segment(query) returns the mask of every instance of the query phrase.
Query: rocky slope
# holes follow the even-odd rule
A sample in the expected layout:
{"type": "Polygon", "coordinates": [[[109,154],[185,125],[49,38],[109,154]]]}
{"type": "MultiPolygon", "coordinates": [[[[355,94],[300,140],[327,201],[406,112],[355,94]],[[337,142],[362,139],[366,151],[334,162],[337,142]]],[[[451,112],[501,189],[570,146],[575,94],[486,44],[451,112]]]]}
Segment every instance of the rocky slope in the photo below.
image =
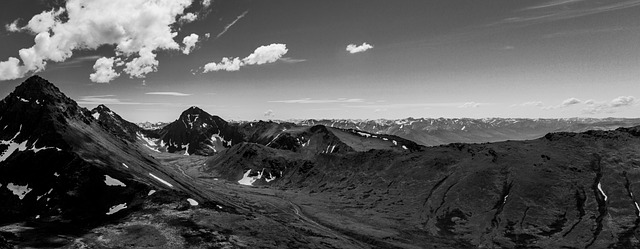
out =
{"type": "Polygon", "coordinates": [[[257,185],[267,184],[274,188],[299,190],[309,195],[303,202],[318,202],[308,208],[319,223],[383,247],[418,247],[555,248],[631,248],[640,245],[637,238],[640,213],[636,196],[640,190],[640,127],[618,129],[614,131],[590,131],[583,133],[551,133],[539,139],[528,141],[513,141],[490,144],[453,144],[416,151],[373,150],[362,152],[319,154],[311,158],[303,158],[298,154],[282,153],[254,145],[239,145],[208,161],[208,170],[236,182],[247,169],[235,167],[230,171],[228,165],[246,165],[259,172],[283,172],[268,183],[264,179],[278,174],[261,173],[249,178],[257,185]],[[326,209],[316,208],[326,205],[326,209]]]}
{"type": "Polygon", "coordinates": [[[141,129],[139,126],[124,119],[121,116],[114,112],[104,105],[102,104],[91,110],[91,114],[98,122],[103,128],[107,130],[112,134],[118,137],[131,141],[135,141],[137,137],[137,133],[141,131],[141,129]]]}

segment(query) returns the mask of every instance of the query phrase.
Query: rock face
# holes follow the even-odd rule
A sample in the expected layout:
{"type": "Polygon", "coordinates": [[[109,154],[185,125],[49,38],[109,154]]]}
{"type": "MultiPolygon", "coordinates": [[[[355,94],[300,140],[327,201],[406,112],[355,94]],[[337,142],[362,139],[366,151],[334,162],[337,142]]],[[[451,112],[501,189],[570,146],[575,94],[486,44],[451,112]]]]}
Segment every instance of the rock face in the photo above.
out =
{"type": "MultiPolygon", "coordinates": [[[[125,207],[132,208],[141,203],[149,189],[179,189],[178,183],[172,188],[151,178],[150,173],[171,182],[155,160],[139,152],[128,140],[127,123],[122,122],[115,126],[110,126],[112,121],[101,122],[92,117],[90,111],[80,107],[72,100],[61,93],[56,86],[37,76],[33,76],[20,85],[0,103],[0,197],[0,223],[17,220],[38,219],[99,220],[115,213],[125,207]]],[[[99,108],[98,112],[109,109],[99,108]]]]}
{"type": "MultiPolygon", "coordinates": [[[[518,248],[525,247],[548,248],[603,248],[608,247],[629,248],[639,246],[637,238],[640,210],[637,197],[640,190],[640,126],[609,131],[591,131],[583,133],[551,133],[540,139],[529,141],[513,141],[490,144],[453,144],[445,146],[424,148],[412,153],[390,150],[351,151],[347,153],[323,153],[301,159],[301,153],[277,153],[273,150],[246,145],[234,147],[211,159],[208,166],[211,171],[227,169],[225,176],[236,181],[246,169],[231,171],[225,165],[247,165],[256,171],[282,171],[281,176],[269,183],[273,187],[291,188],[325,196],[341,197],[340,205],[358,207],[357,212],[363,212],[389,221],[411,245],[425,247],[441,246],[454,247],[518,248]]],[[[256,181],[266,178],[264,172],[256,181]]]]}
{"type": "Polygon", "coordinates": [[[125,139],[129,141],[135,141],[137,136],[136,134],[141,131],[141,128],[137,125],[126,120],[116,113],[112,111],[106,106],[102,104],[91,110],[91,114],[99,123],[103,128],[107,130],[112,134],[118,137],[125,139]]]}
{"type": "Polygon", "coordinates": [[[377,134],[384,134],[395,135],[428,146],[434,146],[452,143],[480,143],[513,140],[525,140],[539,138],[550,132],[583,132],[589,130],[611,130],[621,127],[635,126],[640,125],[640,119],[631,119],[611,118],[603,119],[581,118],[544,119],[504,118],[490,118],[480,119],[458,118],[406,118],[408,119],[390,120],[331,120],[327,119],[319,120],[301,120],[294,123],[306,126],[323,125],[330,127],[359,130],[377,134]]]}

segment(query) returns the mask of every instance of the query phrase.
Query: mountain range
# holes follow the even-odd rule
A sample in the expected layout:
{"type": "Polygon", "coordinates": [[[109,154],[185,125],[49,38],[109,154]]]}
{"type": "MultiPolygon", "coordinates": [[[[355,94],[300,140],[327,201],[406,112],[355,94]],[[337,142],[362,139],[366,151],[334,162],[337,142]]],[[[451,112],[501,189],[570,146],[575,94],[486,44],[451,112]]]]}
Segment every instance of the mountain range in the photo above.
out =
{"type": "Polygon", "coordinates": [[[233,248],[614,248],[639,247],[640,206],[636,197],[640,191],[640,119],[416,119],[367,121],[347,120],[307,120],[291,122],[228,122],[197,107],[186,109],[175,122],[143,128],[127,121],[104,105],[89,110],[81,107],[44,78],[33,75],[0,102],[0,248],[233,248]]]}

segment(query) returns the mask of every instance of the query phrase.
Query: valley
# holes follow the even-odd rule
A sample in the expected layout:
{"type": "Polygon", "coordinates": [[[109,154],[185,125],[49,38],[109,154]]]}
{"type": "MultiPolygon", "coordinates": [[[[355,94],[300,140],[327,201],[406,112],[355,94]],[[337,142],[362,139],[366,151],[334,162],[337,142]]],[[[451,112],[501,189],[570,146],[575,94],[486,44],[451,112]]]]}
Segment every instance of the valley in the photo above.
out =
{"type": "Polygon", "coordinates": [[[640,193],[640,126],[579,132],[553,132],[532,140],[444,144],[436,146],[426,146],[399,136],[355,129],[273,122],[231,123],[194,106],[186,110],[175,121],[157,129],[142,129],[103,105],[91,110],[80,107],[45,79],[33,75],[0,103],[0,151],[0,248],[478,248],[629,248],[640,244],[640,210],[635,193],[640,193]]]}

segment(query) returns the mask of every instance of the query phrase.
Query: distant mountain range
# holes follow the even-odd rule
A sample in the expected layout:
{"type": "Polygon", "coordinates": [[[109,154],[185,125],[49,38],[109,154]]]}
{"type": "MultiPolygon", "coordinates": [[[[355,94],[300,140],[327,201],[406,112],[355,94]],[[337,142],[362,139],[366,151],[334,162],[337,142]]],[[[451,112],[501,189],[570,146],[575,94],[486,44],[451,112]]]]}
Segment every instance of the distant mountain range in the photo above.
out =
{"type": "Polygon", "coordinates": [[[307,126],[321,125],[344,129],[355,129],[377,134],[384,134],[395,135],[428,146],[433,146],[452,143],[480,143],[513,140],[525,140],[539,138],[550,132],[582,132],[590,130],[611,130],[620,127],[626,127],[640,125],[640,118],[629,119],[621,118],[606,118],[602,119],[590,118],[529,119],[521,118],[488,118],[480,119],[458,118],[409,118],[396,120],[352,120],[346,119],[298,120],[294,121],[295,124],[307,126]]]}
{"type": "Polygon", "coordinates": [[[124,248],[481,248],[638,248],[640,243],[636,237],[640,232],[640,208],[637,197],[640,192],[640,127],[635,119],[414,119],[368,121],[346,120],[308,120],[292,122],[228,122],[194,106],[186,110],[172,123],[144,128],[127,121],[103,104],[91,110],[80,107],[52,84],[33,75],[0,102],[0,247],[124,248]],[[534,140],[486,143],[499,140],[530,139],[534,140]]]}

